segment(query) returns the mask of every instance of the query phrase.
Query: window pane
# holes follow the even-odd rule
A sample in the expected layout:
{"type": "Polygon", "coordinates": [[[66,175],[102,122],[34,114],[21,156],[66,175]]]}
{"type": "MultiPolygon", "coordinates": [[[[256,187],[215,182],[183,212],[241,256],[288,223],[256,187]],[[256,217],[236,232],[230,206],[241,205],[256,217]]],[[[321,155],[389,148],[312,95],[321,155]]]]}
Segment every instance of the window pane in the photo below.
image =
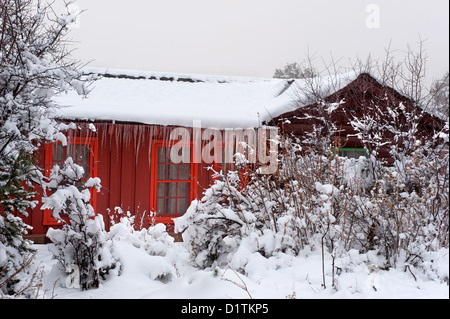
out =
{"type": "Polygon", "coordinates": [[[190,185],[190,183],[177,183],[178,185],[178,197],[189,197],[190,185]]]}
{"type": "Polygon", "coordinates": [[[77,146],[77,145],[72,144],[68,144],[67,149],[67,157],[71,157],[72,158],[75,163],[77,158],[76,156],[77,146]]]}
{"type": "Polygon", "coordinates": [[[65,153],[66,147],[64,147],[60,144],[53,144],[53,162],[60,162],[65,160],[65,153]]]}
{"type": "Polygon", "coordinates": [[[186,198],[179,198],[177,202],[177,214],[183,214],[185,213],[187,209],[189,204],[189,200],[186,198]]]}
{"type": "Polygon", "coordinates": [[[166,200],[166,208],[165,213],[168,214],[172,214],[176,213],[176,204],[177,200],[174,198],[170,198],[166,200]]]}
{"type": "Polygon", "coordinates": [[[169,170],[169,174],[168,179],[171,180],[178,180],[178,169],[179,165],[173,164],[172,165],[168,165],[169,170]]]}
{"type": "Polygon", "coordinates": [[[180,165],[179,168],[179,180],[189,180],[190,174],[190,165],[180,165]]]}
{"type": "Polygon", "coordinates": [[[167,183],[167,197],[176,197],[177,195],[177,184],[179,183],[167,183]]]}
{"type": "Polygon", "coordinates": [[[157,183],[157,197],[165,197],[166,191],[166,183],[157,183]]]}
{"type": "Polygon", "coordinates": [[[185,212],[187,208],[187,199],[182,199],[183,202],[180,204],[178,204],[179,208],[177,208],[177,202],[178,202],[176,198],[158,198],[157,201],[157,212],[160,214],[170,214],[181,213],[185,213],[185,212]]]}
{"type": "Polygon", "coordinates": [[[165,214],[165,199],[163,198],[158,198],[157,201],[157,212],[160,214],[165,214]]]}
{"type": "Polygon", "coordinates": [[[89,163],[90,150],[89,145],[78,145],[78,147],[75,161],[80,163],[81,162],[87,162],[89,163]]]}
{"type": "Polygon", "coordinates": [[[158,163],[165,163],[166,161],[166,148],[162,147],[159,147],[158,150],[158,163]]]}
{"type": "Polygon", "coordinates": [[[168,166],[159,164],[157,166],[157,179],[160,180],[165,180],[166,178],[166,167],[168,166]]]}
{"type": "MultiPolygon", "coordinates": [[[[157,197],[179,197],[181,196],[179,193],[177,196],[177,186],[181,183],[176,183],[170,182],[172,183],[157,183],[157,197]]],[[[185,192],[184,189],[183,192],[185,192]]],[[[185,196],[185,195],[181,195],[183,196],[185,196]]]]}

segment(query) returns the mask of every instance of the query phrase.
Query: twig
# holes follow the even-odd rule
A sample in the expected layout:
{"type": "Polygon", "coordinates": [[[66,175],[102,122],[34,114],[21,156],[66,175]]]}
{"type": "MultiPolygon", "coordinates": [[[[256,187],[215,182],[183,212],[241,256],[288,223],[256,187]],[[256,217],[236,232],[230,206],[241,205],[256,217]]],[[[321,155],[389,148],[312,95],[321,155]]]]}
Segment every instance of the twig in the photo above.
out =
{"type": "Polygon", "coordinates": [[[221,277],[221,280],[227,281],[232,283],[234,284],[245,291],[248,295],[250,299],[253,299],[252,295],[250,293],[246,284],[243,280],[234,269],[233,269],[228,265],[221,277]],[[224,278],[225,274],[228,269],[232,270],[242,283],[243,284],[240,284],[230,279],[226,278],[224,278]]]}
{"type": "Polygon", "coordinates": [[[408,269],[410,273],[411,273],[414,278],[415,281],[417,281],[417,278],[416,277],[411,270],[410,266],[408,265],[406,265],[405,270],[405,272],[407,268],[408,269]]]}

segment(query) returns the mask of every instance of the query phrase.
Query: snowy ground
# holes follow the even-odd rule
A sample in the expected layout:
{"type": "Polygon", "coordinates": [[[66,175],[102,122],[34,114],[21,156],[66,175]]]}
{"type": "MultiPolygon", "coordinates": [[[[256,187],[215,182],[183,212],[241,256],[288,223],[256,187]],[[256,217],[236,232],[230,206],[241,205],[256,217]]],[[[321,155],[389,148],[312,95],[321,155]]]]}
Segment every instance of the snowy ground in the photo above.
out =
{"type": "MultiPolygon", "coordinates": [[[[152,279],[164,264],[161,256],[153,256],[125,241],[115,243],[115,249],[122,263],[122,272],[120,276],[114,275],[102,284],[100,288],[86,291],[74,288],[65,288],[65,282],[67,277],[57,266],[57,262],[52,257],[46,245],[35,245],[37,252],[37,262],[41,264],[45,272],[44,283],[46,291],[42,298],[63,298],[67,299],[102,298],[193,299],[245,299],[249,298],[264,299],[306,298],[310,299],[355,298],[359,299],[374,298],[449,298],[449,288],[447,284],[431,279],[413,267],[412,272],[393,269],[386,271],[371,267],[370,256],[354,254],[347,258],[336,260],[336,265],[342,266],[342,271],[336,277],[337,289],[331,288],[331,269],[325,269],[327,288],[322,288],[322,267],[320,250],[314,251],[306,251],[297,257],[282,256],[278,258],[267,259],[257,254],[252,255],[246,268],[248,275],[238,274],[229,268],[218,268],[207,270],[199,270],[192,267],[187,263],[187,253],[181,243],[176,244],[177,263],[173,277],[169,279],[152,279]]],[[[442,250],[433,261],[435,268],[448,274],[449,261],[448,250],[442,250]]],[[[331,265],[330,260],[326,259],[325,265],[331,265]]]]}

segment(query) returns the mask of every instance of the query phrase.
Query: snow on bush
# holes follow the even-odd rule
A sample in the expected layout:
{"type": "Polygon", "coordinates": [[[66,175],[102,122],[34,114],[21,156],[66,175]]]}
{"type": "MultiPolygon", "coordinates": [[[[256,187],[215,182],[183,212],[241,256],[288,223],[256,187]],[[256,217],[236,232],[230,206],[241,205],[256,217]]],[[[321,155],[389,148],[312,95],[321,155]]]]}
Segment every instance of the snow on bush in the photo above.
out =
{"type": "Polygon", "coordinates": [[[285,214],[284,218],[274,219],[279,209],[279,203],[275,196],[259,196],[257,189],[250,186],[244,190],[239,189],[240,185],[239,174],[235,172],[229,172],[227,176],[221,176],[222,178],[215,181],[214,185],[206,191],[203,199],[199,201],[194,201],[188,209],[185,215],[175,220],[175,231],[183,232],[183,240],[191,245],[191,250],[194,263],[201,267],[207,267],[217,263],[221,266],[229,262],[232,255],[240,246],[244,237],[252,243],[250,250],[253,252],[257,251],[266,256],[270,256],[278,251],[286,252],[297,251],[296,240],[289,236],[282,236],[283,232],[291,234],[292,226],[297,222],[301,224],[301,220],[290,220],[290,216],[285,214]]]}
{"type": "Polygon", "coordinates": [[[62,230],[50,228],[46,235],[53,243],[48,247],[67,273],[76,271],[77,275],[74,279],[80,281],[68,284],[74,287],[81,286],[82,290],[99,287],[101,279],[105,279],[108,272],[118,266],[118,260],[113,256],[112,247],[112,242],[107,236],[102,215],[96,215],[93,208],[89,203],[90,197],[89,187],[95,187],[98,191],[101,187],[99,178],[89,178],[85,183],[81,181],[84,171],[82,167],[73,163],[73,159],[69,157],[61,168],[56,164],[52,170],[46,187],[51,195],[42,199],[43,203],[42,209],[51,209],[53,217],[63,222],[62,230]]]}
{"type": "MultiPolygon", "coordinates": [[[[26,217],[36,205],[34,188],[41,183],[42,171],[37,165],[37,157],[35,153],[42,140],[66,142],[64,135],[60,132],[58,125],[51,115],[58,106],[53,99],[56,94],[73,89],[80,95],[86,95],[90,77],[84,77],[78,62],[70,58],[70,50],[67,45],[68,24],[75,19],[69,12],[68,3],[65,6],[67,13],[56,12],[53,3],[37,0],[6,0],[1,2],[0,11],[0,260],[0,282],[1,292],[19,297],[20,293],[29,296],[29,292],[21,288],[19,277],[24,277],[30,260],[29,255],[33,253],[29,248],[29,242],[23,239],[22,235],[29,229],[20,218],[13,217],[18,213],[26,217]],[[7,261],[2,257],[7,256],[7,261]]],[[[31,272],[27,281],[31,286],[36,277],[31,272]]]]}
{"type": "Polygon", "coordinates": [[[22,235],[32,228],[23,223],[22,219],[7,213],[5,217],[0,215],[0,298],[6,296],[21,295],[29,297],[34,295],[34,287],[27,290],[28,286],[34,286],[36,278],[29,271],[29,266],[34,258],[34,252],[31,241],[23,239],[22,235]]]}
{"type": "Polygon", "coordinates": [[[322,267],[325,267],[324,255],[331,255],[332,283],[334,287],[338,269],[348,269],[334,264],[354,252],[368,256],[378,256],[370,262],[378,269],[388,269],[392,267],[416,267],[427,276],[443,281],[448,281],[448,271],[442,271],[441,267],[433,268],[430,256],[443,249],[448,252],[448,186],[448,153],[421,148],[403,157],[403,162],[390,166],[383,165],[372,156],[353,159],[339,157],[328,143],[317,143],[306,152],[294,141],[285,139],[279,159],[280,164],[278,172],[272,175],[261,175],[248,171],[248,185],[241,185],[240,172],[230,172],[226,175],[219,175],[214,184],[206,190],[202,199],[192,202],[185,215],[175,220],[175,231],[181,232],[194,264],[200,268],[230,266],[247,275],[253,260],[298,256],[305,247],[322,250],[322,267]]]}
{"type": "MultiPolygon", "coordinates": [[[[158,224],[151,226],[147,229],[136,230],[134,224],[134,217],[128,212],[125,216],[120,217],[120,221],[112,226],[108,234],[108,238],[113,241],[113,246],[117,249],[122,249],[142,251],[146,257],[140,261],[147,265],[146,270],[147,275],[152,279],[159,279],[170,280],[176,276],[176,265],[178,261],[178,253],[175,246],[174,239],[167,233],[165,224],[158,224]]],[[[123,267],[127,267],[130,261],[121,260],[123,267]]]]}

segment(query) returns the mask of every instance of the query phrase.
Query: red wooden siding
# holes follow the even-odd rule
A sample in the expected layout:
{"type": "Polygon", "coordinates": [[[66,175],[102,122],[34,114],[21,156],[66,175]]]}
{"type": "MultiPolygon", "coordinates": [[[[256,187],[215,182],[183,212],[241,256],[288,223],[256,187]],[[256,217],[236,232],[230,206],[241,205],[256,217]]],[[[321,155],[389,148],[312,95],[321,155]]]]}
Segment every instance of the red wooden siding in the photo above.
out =
{"type": "MultiPolygon", "coordinates": [[[[96,200],[91,202],[94,206],[96,212],[103,215],[107,230],[111,225],[110,217],[115,207],[120,207],[125,212],[130,211],[135,217],[136,226],[148,227],[150,220],[150,212],[154,210],[151,189],[153,176],[151,159],[152,143],[168,139],[172,127],[153,126],[136,124],[95,123],[95,132],[89,128],[89,123],[78,122],[79,130],[70,130],[67,134],[70,140],[82,139],[95,140],[98,146],[95,167],[96,174],[101,180],[102,188],[96,196],[96,200]]],[[[193,187],[191,190],[192,198],[201,197],[204,190],[212,183],[211,172],[206,169],[209,165],[203,164],[193,164],[192,172],[195,178],[192,183],[193,187]]],[[[44,225],[44,213],[40,208],[40,193],[36,198],[39,202],[37,207],[23,220],[33,227],[31,234],[45,234],[49,227],[59,227],[54,225],[44,225]]],[[[51,169],[51,146],[41,145],[38,155],[39,165],[47,170],[51,169]]],[[[158,221],[168,222],[168,218],[158,221]]]]}
{"type": "MultiPolygon", "coordinates": [[[[414,114],[420,119],[417,137],[421,139],[430,139],[436,131],[441,130],[444,126],[444,122],[438,118],[422,111],[412,100],[402,95],[392,88],[383,85],[368,74],[361,74],[352,82],[343,88],[324,98],[326,103],[343,103],[330,113],[319,103],[302,106],[293,111],[285,113],[271,120],[268,124],[272,126],[279,126],[282,132],[288,134],[292,133],[297,136],[305,136],[307,132],[312,132],[315,126],[320,129],[323,136],[328,136],[327,127],[322,123],[334,123],[337,131],[332,137],[334,142],[340,147],[351,148],[364,148],[363,143],[355,136],[356,132],[350,122],[354,118],[361,118],[366,115],[370,115],[375,119],[386,119],[390,121],[388,108],[398,108],[401,102],[409,114],[414,114]]],[[[384,147],[380,149],[377,155],[379,159],[384,160],[388,163],[392,163],[392,159],[389,152],[391,146],[394,142],[401,146],[402,140],[396,141],[393,133],[386,129],[374,128],[376,132],[380,134],[381,138],[380,142],[384,143],[384,147]]],[[[395,127],[407,130],[409,124],[406,116],[402,111],[396,119],[395,127]]]]}

